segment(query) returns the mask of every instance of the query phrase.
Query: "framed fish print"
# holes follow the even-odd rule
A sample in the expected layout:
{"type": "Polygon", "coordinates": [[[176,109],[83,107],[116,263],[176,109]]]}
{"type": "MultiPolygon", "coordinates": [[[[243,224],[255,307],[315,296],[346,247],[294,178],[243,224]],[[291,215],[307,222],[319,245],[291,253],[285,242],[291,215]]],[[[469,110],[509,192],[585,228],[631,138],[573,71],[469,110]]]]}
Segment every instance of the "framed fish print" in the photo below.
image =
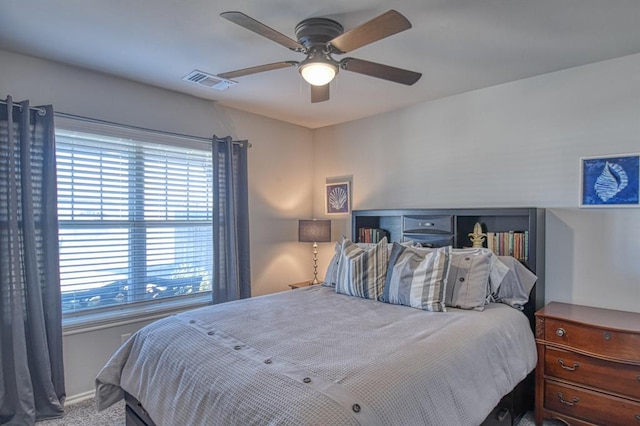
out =
{"type": "Polygon", "coordinates": [[[581,180],[580,207],[640,207],[639,194],[640,172],[640,154],[621,154],[608,156],[590,157],[584,157],[580,159],[581,180]]]}
{"type": "Polygon", "coordinates": [[[325,186],[325,207],[326,205],[325,214],[350,214],[350,208],[351,197],[350,186],[350,182],[345,181],[343,182],[337,182],[327,183],[325,186]]]}

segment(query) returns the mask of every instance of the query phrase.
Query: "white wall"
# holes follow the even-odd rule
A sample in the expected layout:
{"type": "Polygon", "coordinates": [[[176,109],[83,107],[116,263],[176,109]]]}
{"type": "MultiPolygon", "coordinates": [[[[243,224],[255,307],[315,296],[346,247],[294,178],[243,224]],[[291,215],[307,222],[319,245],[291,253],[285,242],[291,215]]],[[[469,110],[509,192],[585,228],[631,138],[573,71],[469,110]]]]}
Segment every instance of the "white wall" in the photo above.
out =
{"type": "MultiPolygon", "coordinates": [[[[478,207],[546,207],[546,299],[640,312],[640,209],[579,209],[579,158],[583,156],[640,152],[640,55],[633,55],[467,93],[340,125],[319,129],[314,134],[315,181],[314,210],[318,217],[322,212],[324,183],[327,177],[353,175],[353,209],[419,207],[427,208],[478,207]]],[[[333,223],[339,231],[350,236],[350,222],[344,219],[333,223]]],[[[324,246],[321,255],[324,263],[329,259],[331,248],[324,246]]]]}
{"type": "MultiPolygon", "coordinates": [[[[253,145],[249,152],[249,187],[252,288],[254,296],[289,289],[287,284],[308,279],[310,272],[310,248],[297,242],[297,219],[311,218],[312,208],[313,151],[311,130],[255,115],[222,107],[205,100],[77,68],[0,50],[0,97],[12,96],[15,101],[29,99],[33,105],[52,104],[57,111],[131,125],[204,137],[230,135],[237,139],[248,139],[253,145]]],[[[77,334],[67,334],[64,338],[65,373],[67,394],[71,396],[93,389],[93,379],[100,368],[120,344],[121,334],[130,333],[145,324],[143,322],[77,334]]]]}

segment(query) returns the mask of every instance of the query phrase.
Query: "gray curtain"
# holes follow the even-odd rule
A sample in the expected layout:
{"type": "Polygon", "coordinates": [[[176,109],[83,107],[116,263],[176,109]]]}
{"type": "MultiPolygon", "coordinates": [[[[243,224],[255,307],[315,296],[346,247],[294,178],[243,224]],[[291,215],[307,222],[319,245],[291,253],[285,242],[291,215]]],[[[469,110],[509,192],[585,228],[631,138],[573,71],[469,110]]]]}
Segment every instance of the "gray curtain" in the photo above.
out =
{"type": "Polygon", "coordinates": [[[241,142],[232,141],[231,137],[219,138],[213,135],[214,202],[213,233],[214,263],[213,302],[215,304],[251,296],[249,245],[248,190],[247,156],[249,143],[245,141],[241,142]]]}
{"type": "Polygon", "coordinates": [[[61,312],[58,260],[58,238],[53,109],[49,106],[31,110],[28,100],[15,105],[10,97],[4,102],[0,102],[0,311],[1,318],[0,339],[0,424],[21,425],[33,425],[36,420],[62,416],[65,395],[63,370],[61,312]]]}

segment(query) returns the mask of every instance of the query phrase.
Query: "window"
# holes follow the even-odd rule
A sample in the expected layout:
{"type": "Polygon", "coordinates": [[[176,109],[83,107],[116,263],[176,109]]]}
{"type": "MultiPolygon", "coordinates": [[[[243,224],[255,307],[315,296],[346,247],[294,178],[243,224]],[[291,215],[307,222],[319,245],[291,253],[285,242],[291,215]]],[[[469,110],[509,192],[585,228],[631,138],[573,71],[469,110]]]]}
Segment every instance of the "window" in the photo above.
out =
{"type": "Polygon", "coordinates": [[[181,300],[210,293],[213,261],[212,236],[212,165],[210,144],[203,142],[131,129],[84,123],[59,128],[57,118],[56,143],[60,263],[62,306],[64,317],[76,316],[144,304],[181,300]]]}

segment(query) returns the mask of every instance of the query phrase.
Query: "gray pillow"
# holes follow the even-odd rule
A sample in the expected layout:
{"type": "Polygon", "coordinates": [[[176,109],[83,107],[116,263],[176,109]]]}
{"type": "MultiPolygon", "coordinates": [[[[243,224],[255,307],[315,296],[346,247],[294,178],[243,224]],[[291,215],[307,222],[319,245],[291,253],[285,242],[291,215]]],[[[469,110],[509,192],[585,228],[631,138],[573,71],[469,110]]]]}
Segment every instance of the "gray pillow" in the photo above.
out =
{"type": "Polygon", "coordinates": [[[450,246],[434,249],[426,249],[414,247],[406,247],[394,242],[390,258],[382,301],[392,304],[404,305],[432,312],[446,312],[445,299],[447,279],[450,266],[450,246]]]}
{"type": "Polygon", "coordinates": [[[492,252],[491,259],[491,263],[489,279],[489,292],[488,297],[490,298],[491,296],[496,294],[499,287],[504,278],[509,271],[509,268],[505,264],[500,261],[499,257],[492,252]]]}
{"type": "Polygon", "coordinates": [[[343,294],[376,300],[380,300],[386,279],[388,260],[388,246],[386,236],[381,241],[369,249],[365,249],[348,240],[343,241],[338,267],[338,274],[336,284],[336,292],[343,294]]]}
{"type": "Polygon", "coordinates": [[[340,258],[341,253],[341,249],[344,238],[337,242],[336,241],[335,249],[335,253],[328,265],[325,275],[323,285],[333,287],[335,287],[337,281],[338,273],[338,266],[340,258]]]}
{"type": "Polygon", "coordinates": [[[538,277],[519,261],[511,256],[498,256],[500,261],[506,265],[509,269],[499,286],[495,296],[496,302],[504,303],[518,309],[522,310],[529,299],[529,295],[538,277]]]}
{"type": "MultiPolygon", "coordinates": [[[[335,253],[328,265],[323,284],[324,286],[335,287],[338,277],[338,272],[339,261],[341,256],[343,243],[350,240],[343,236],[335,245],[335,253]]],[[[354,243],[359,247],[368,250],[374,247],[377,243],[354,243]]],[[[401,243],[404,246],[413,246],[416,244],[412,241],[408,241],[401,243]]],[[[389,243],[387,247],[387,252],[390,254],[393,245],[389,243]]]]}
{"type": "Polygon", "coordinates": [[[445,302],[447,306],[465,309],[473,309],[482,311],[492,293],[493,281],[496,289],[509,269],[499,261],[497,256],[490,250],[486,248],[467,248],[465,249],[451,249],[451,265],[447,281],[447,290],[445,302]]]}

